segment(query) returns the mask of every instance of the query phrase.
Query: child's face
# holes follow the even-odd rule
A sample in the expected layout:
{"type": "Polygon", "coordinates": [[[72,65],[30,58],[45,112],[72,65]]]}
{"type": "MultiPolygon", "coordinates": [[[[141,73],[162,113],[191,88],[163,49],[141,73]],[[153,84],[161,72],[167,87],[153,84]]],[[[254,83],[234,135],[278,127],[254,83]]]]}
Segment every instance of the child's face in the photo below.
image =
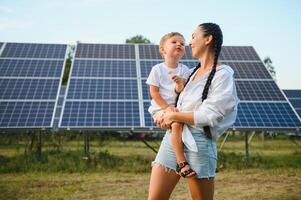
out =
{"type": "Polygon", "coordinates": [[[164,58],[168,57],[178,59],[182,58],[185,52],[184,43],[184,38],[180,36],[176,35],[172,37],[168,39],[167,39],[163,46],[162,50],[161,48],[161,53],[163,54],[164,58]]]}

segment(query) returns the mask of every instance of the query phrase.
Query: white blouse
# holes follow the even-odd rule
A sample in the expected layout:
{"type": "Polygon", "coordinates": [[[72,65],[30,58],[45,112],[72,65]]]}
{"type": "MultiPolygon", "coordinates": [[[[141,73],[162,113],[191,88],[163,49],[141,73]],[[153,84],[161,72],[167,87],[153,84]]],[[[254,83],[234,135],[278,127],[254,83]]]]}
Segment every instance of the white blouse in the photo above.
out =
{"type": "Polygon", "coordinates": [[[210,72],[210,71],[201,76],[198,80],[192,80],[196,73],[190,78],[190,80],[181,94],[180,94],[177,106],[181,112],[194,112],[194,123],[193,127],[202,131],[204,126],[209,126],[211,130],[212,138],[216,139],[226,130],[233,125],[236,119],[237,113],[237,108],[239,101],[236,90],[234,79],[234,72],[231,67],[224,65],[217,66],[215,75],[211,83],[208,94],[207,99],[202,102],[202,93],[208,77],[210,72]]]}

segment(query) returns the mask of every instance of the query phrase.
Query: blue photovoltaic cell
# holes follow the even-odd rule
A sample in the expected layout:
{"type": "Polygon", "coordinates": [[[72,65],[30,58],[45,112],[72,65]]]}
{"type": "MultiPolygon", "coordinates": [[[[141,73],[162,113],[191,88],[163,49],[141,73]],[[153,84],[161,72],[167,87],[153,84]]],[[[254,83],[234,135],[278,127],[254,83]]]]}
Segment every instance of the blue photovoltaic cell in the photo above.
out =
{"type": "Polygon", "coordinates": [[[146,85],[146,79],[143,79],[141,80],[142,84],[142,89],[143,99],[146,100],[150,100],[151,98],[150,99],[149,87],[147,83],[146,85]]]}
{"type": "Polygon", "coordinates": [[[247,61],[245,60],[252,61],[260,61],[260,59],[253,47],[249,46],[223,46],[219,57],[219,60],[236,60],[247,61]]]}
{"type": "Polygon", "coordinates": [[[295,109],[301,109],[301,98],[299,99],[289,99],[290,102],[295,109]]]}
{"type": "Polygon", "coordinates": [[[283,90],[285,94],[294,108],[298,114],[301,119],[301,90],[283,90]]]}
{"type": "Polygon", "coordinates": [[[238,116],[234,125],[234,127],[239,128],[270,128],[297,127],[301,127],[301,124],[299,120],[288,103],[248,103],[240,102],[238,109],[238,116]]]}
{"type": "Polygon", "coordinates": [[[109,79],[72,79],[69,86],[67,99],[94,99],[96,100],[99,99],[127,99],[138,100],[138,95],[137,80],[109,79]]]}
{"type": "Polygon", "coordinates": [[[132,44],[87,44],[79,43],[77,46],[75,58],[104,58],[123,59],[135,59],[135,46],[132,44]]]}
{"type": "Polygon", "coordinates": [[[139,45],[139,55],[140,59],[162,59],[162,57],[159,52],[159,45],[154,45],[142,44],[144,45],[139,45]]]}
{"type": "Polygon", "coordinates": [[[159,60],[158,61],[154,60],[149,60],[147,61],[140,61],[141,75],[142,78],[146,78],[148,77],[151,70],[153,66],[157,64],[163,62],[159,60]]]}
{"type": "Polygon", "coordinates": [[[300,98],[301,100],[301,90],[283,90],[287,97],[290,98],[300,98]]]}
{"type": "Polygon", "coordinates": [[[272,79],[271,75],[269,73],[265,67],[261,62],[222,62],[222,63],[230,66],[234,71],[234,77],[237,79],[272,79]]]}
{"type": "Polygon", "coordinates": [[[140,127],[140,121],[138,101],[136,102],[87,102],[83,101],[79,102],[70,102],[66,102],[63,116],[61,126],[66,127],[115,127],[119,128],[124,127],[140,127]]]}
{"type": "Polygon", "coordinates": [[[54,102],[0,102],[0,127],[5,128],[5,127],[9,128],[20,127],[51,127],[51,121],[54,109],[54,102]]]}
{"type": "Polygon", "coordinates": [[[3,44],[4,43],[0,42],[0,50],[1,48],[3,44]]]}
{"type": "Polygon", "coordinates": [[[153,119],[148,111],[148,109],[150,105],[150,101],[146,102],[144,102],[144,110],[145,126],[148,127],[156,127],[155,123],[154,123],[153,119]]]}
{"type": "Polygon", "coordinates": [[[57,59],[63,59],[65,58],[66,48],[68,46],[61,44],[44,44],[24,43],[7,43],[1,55],[1,57],[8,57],[13,58],[11,57],[18,58],[38,58],[57,59]]]}
{"type": "Polygon", "coordinates": [[[134,61],[118,60],[75,60],[73,65],[72,74],[73,77],[137,77],[136,70],[136,62],[134,61]]]}
{"type": "Polygon", "coordinates": [[[281,92],[281,91],[273,80],[269,81],[238,81],[237,79],[236,84],[238,96],[240,100],[257,101],[287,101],[281,92]]]}
{"type": "Polygon", "coordinates": [[[62,71],[64,63],[64,60],[30,60],[16,59],[18,60],[10,59],[0,59],[0,76],[13,77],[56,77],[60,78],[62,71]]]}
{"type": "Polygon", "coordinates": [[[55,79],[0,79],[0,99],[30,99],[34,100],[37,99],[47,99],[51,100],[56,99],[57,93],[58,92],[59,80],[55,79]]]}

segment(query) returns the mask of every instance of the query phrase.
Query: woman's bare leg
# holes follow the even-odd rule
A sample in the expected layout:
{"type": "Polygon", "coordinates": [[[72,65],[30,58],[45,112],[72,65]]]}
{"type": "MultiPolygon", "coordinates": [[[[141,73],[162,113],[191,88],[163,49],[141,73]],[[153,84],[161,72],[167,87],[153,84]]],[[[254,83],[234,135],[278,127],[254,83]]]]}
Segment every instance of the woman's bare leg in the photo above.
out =
{"type": "Polygon", "coordinates": [[[190,192],[193,200],[213,200],[214,194],[214,178],[206,179],[207,178],[201,179],[193,178],[189,178],[188,181],[190,192]]]}
{"type": "Polygon", "coordinates": [[[170,170],[168,172],[167,169],[160,165],[156,163],[155,163],[152,168],[151,177],[150,179],[149,192],[148,200],[167,200],[169,199],[172,192],[178,182],[180,178],[180,176],[176,174],[174,170],[170,170]]]}

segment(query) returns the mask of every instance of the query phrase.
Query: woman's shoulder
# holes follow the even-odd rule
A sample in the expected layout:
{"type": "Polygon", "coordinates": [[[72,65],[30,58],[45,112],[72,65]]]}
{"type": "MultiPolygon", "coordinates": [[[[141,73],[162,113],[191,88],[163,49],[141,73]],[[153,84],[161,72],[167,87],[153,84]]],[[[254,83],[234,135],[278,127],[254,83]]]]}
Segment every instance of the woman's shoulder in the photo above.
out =
{"type": "Polygon", "coordinates": [[[223,64],[218,64],[216,72],[217,73],[221,75],[229,75],[233,76],[234,75],[234,71],[229,65],[223,64]]]}

